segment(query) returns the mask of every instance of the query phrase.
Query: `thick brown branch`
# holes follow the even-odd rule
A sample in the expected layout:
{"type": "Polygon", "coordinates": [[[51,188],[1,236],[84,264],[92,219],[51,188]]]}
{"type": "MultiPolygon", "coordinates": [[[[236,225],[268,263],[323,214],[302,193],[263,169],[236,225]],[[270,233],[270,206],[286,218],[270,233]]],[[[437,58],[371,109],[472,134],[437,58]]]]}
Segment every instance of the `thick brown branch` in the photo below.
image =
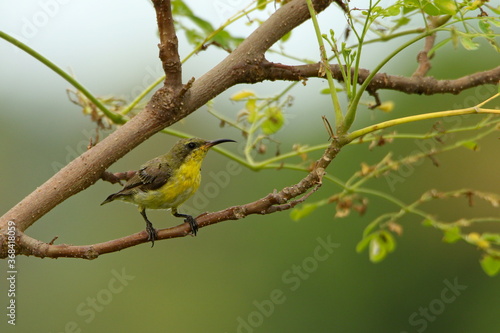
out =
{"type": "Polygon", "coordinates": [[[120,183],[120,185],[122,185],[121,181],[124,180],[126,181],[133,177],[136,173],[136,171],[131,171],[114,173],[108,172],[106,171],[102,173],[101,178],[104,181],[110,182],[111,184],[120,183]]]}
{"type": "MultiPolygon", "coordinates": [[[[497,84],[500,80],[500,66],[493,69],[464,76],[460,78],[449,80],[439,80],[432,77],[407,77],[391,75],[383,73],[376,74],[368,86],[366,91],[373,92],[384,89],[400,91],[409,94],[420,94],[431,95],[441,93],[446,93],[457,94],[467,89],[486,84],[497,84]]],[[[294,66],[265,62],[258,76],[246,77],[250,80],[246,83],[260,82],[266,80],[283,80],[298,81],[313,77],[321,77],[320,70],[320,64],[313,64],[294,66]]],[[[341,81],[343,79],[339,65],[331,65],[332,74],[335,79],[341,81]]],[[[360,69],[358,83],[362,84],[370,74],[370,70],[360,69]]]]}
{"type": "MultiPolygon", "coordinates": [[[[326,168],[336,156],[340,150],[342,143],[334,140],[321,157],[316,163],[312,171],[297,184],[283,188],[280,192],[275,191],[256,201],[240,206],[235,206],[216,212],[202,214],[196,218],[198,224],[200,228],[228,220],[238,220],[253,214],[268,214],[289,209],[303,201],[319,188],[326,168]],[[295,201],[291,199],[304,195],[295,201]]],[[[52,258],[67,257],[89,259],[94,259],[103,254],[114,252],[143,243],[149,243],[147,233],[144,231],[121,238],[93,245],[76,246],[63,244],[57,245],[42,242],[32,238],[18,230],[17,235],[17,243],[19,247],[19,254],[32,255],[43,258],[48,257],[52,258]]],[[[174,227],[158,230],[158,240],[183,237],[191,234],[190,226],[186,223],[174,227]]]]}
{"type": "Polygon", "coordinates": [[[155,6],[160,39],[159,50],[160,48],[159,56],[162,62],[164,71],[166,75],[165,81],[165,85],[173,88],[175,90],[182,86],[182,76],[181,63],[178,51],[178,41],[174,26],[174,21],[172,15],[171,5],[170,0],[153,0],[154,8],[155,6]]]}
{"type": "MultiPolygon", "coordinates": [[[[423,50],[418,53],[417,57],[417,61],[419,65],[416,70],[411,76],[418,77],[422,77],[426,75],[431,68],[431,64],[430,59],[433,57],[429,54],[434,45],[436,38],[436,33],[430,35],[425,38],[424,46],[423,50]]],[[[446,23],[452,16],[447,15],[442,16],[430,16],[428,19],[428,29],[433,29],[438,27],[446,23]]]]}
{"type": "Polygon", "coordinates": [[[418,53],[417,57],[417,61],[419,65],[415,72],[411,76],[417,77],[421,77],[425,76],[432,66],[431,67],[429,52],[433,46],[436,38],[436,34],[428,35],[425,39],[424,49],[418,53]]]}

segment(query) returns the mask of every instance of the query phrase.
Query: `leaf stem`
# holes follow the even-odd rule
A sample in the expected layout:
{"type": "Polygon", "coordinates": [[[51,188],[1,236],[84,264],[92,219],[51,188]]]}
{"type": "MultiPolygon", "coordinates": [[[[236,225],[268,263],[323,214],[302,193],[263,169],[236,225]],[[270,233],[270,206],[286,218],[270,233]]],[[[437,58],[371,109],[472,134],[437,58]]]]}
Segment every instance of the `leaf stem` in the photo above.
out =
{"type": "Polygon", "coordinates": [[[336,126],[337,130],[343,127],[344,117],[340,105],[337,94],[335,85],[328,60],[322,36],[316,16],[316,13],[312,4],[312,0],[307,0],[307,4],[316,35],[319,47],[322,66],[321,67],[325,72],[327,79],[330,91],[330,93],[335,114],[336,126]]]}
{"type": "Polygon", "coordinates": [[[125,119],[120,115],[112,112],[98,99],[87,89],[70,75],[63,70],[45,57],[30,47],[8,34],[0,30],[0,38],[2,38],[8,42],[19,48],[39,61],[45,65],[69,83],[79,91],[86,97],[110,119],[115,123],[120,124],[124,123],[125,119]]]}

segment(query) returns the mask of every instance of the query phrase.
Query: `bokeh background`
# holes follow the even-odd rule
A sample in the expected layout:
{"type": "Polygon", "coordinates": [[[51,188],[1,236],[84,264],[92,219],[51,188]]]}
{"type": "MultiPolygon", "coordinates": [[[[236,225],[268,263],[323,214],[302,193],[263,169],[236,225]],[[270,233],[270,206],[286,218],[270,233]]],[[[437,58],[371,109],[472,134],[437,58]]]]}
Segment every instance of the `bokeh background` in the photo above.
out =
{"type": "MultiPolygon", "coordinates": [[[[16,327],[7,324],[5,313],[0,321],[0,332],[222,332],[498,332],[500,297],[499,279],[486,276],[479,265],[480,252],[464,244],[443,244],[441,232],[422,226],[419,218],[408,216],[402,221],[404,232],[397,240],[397,250],[379,265],[370,263],[366,252],[358,255],[354,250],[364,228],[375,217],[398,208],[380,199],[371,198],[366,215],[335,219],[333,205],[325,206],[298,222],[292,221],[287,212],[222,223],[202,229],[198,237],[157,242],[154,248],[146,244],[103,256],[96,260],[17,258],[18,271],[16,327]],[[327,242],[335,245],[327,249],[320,247],[327,242]]],[[[42,1],[0,2],[0,29],[14,35],[67,71],[97,95],[131,98],[160,75],[154,10],[148,1],[42,1]]],[[[0,210],[2,214],[54,174],[57,169],[84,151],[96,127],[65,95],[69,84],[28,55],[0,40],[0,210]]],[[[133,206],[118,202],[100,207],[100,201],[120,187],[99,181],[51,211],[27,231],[30,236],[47,242],[58,235],[58,243],[91,244],[124,236],[144,229],[144,222],[133,206]]],[[[444,191],[469,187],[497,193],[500,185],[498,135],[481,140],[479,151],[460,149],[438,156],[441,165],[437,168],[428,160],[413,168],[393,192],[383,176],[369,184],[376,190],[386,191],[409,203],[431,188],[444,191]]],[[[209,174],[228,168],[229,160],[212,151],[203,166],[204,179],[200,191],[211,198],[202,205],[189,200],[186,204],[201,213],[252,201],[272,191],[297,182],[304,174],[288,170],[252,172],[242,168],[213,196],[206,185],[215,183],[209,174]]],[[[309,80],[306,86],[298,85],[292,92],[295,104],[287,110],[286,127],[276,135],[281,151],[289,151],[294,143],[316,145],[328,139],[320,115],[333,117],[329,97],[318,92],[328,84],[322,80],[309,80]]],[[[396,103],[392,114],[361,110],[355,127],[425,111],[435,111],[471,106],[497,90],[493,86],[471,89],[457,96],[414,96],[382,91],[381,98],[396,103]]],[[[437,54],[430,74],[440,78],[452,78],[498,65],[498,54],[485,44],[475,53],[447,48],[437,54]]],[[[327,171],[345,180],[364,163],[375,164],[391,149],[398,158],[420,147],[413,139],[370,150],[364,145],[346,147],[327,171]]],[[[242,134],[224,127],[202,108],[178,124],[174,128],[208,139],[233,138],[241,143],[225,148],[241,153],[242,134]]],[[[177,139],[159,133],[109,168],[114,172],[135,169],[141,163],[168,150],[177,139]]],[[[498,211],[479,202],[471,209],[463,199],[427,204],[426,209],[448,221],[471,216],[498,215],[498,211]]],[[[188,1],[195,12],[217,25],[246,2],[221,0],[212,2],[188,1]]],[[[268,97],[286,85],[282,83],[266,83],[235,87],[214,101],[218,111],[232,118],[243,106],[229,101],[229,95],[246,88],[268,97]]],[[[298,29],[286,50],[311,59],[318,59],[310,22],[298,29]]],[[[224,56],[223,52],[211,48],[188,61],[184,67],[184,78],[199,77],[224,56]]],[[[408,76],[414,71],[417,46],[404,52],[383,71],[408,76]]],[[[400,42],[396,41],[367,49],[363,66],[370,68],[400,42]]],[[[321,15],[322,26],[343,32],[343,16],[333,7],[321,15]]],[[[163,211],[148,213],[158,229],[180,223],[163,211]]],[[[397,129],[413,133],[430,131],[435,122],[424,122],[397,129]]],[[[7,307],[6,261],[2,266],[0,304],[7,307]]],[[[327,183],[310,200],[323,198],[340,189],[327,183]]],[[[236,33],[243,36],[254,28],[245,22],[235,25],[236,33]]],[[[180,34],[181,57],[191,52],[185,38],[180,34]]],[[[269,59],[291,63],[271,54],[269,59]]],[[[499,228],[489,224],[488,229],[498,232],[499,228]]],[[[463,123],[475,121],[469,116],[463,123]]]]}

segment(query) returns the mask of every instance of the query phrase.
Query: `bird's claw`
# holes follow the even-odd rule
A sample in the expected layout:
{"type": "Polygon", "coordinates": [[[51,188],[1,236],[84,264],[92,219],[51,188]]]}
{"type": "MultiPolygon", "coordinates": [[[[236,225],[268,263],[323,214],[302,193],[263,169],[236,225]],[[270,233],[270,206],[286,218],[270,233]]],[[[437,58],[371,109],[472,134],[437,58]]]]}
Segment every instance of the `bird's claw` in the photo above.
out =
{"type": "Polygon", "coordinates": [[[158,240],[158,235],[156,229],[151,225],[153,224],[147,224],[146,231],[148,235],[148,241],[151,241],[152,245],[150,246],[153,247],[154,246],[154,242],[157,238],[158,240]]]}
{"type": "Polygon", "coordinates": [[[196,236],[199,228],[198,225],[194,217],[188,215],[184,221],[185,222],[189,224],[193,235],[196,236]]]}

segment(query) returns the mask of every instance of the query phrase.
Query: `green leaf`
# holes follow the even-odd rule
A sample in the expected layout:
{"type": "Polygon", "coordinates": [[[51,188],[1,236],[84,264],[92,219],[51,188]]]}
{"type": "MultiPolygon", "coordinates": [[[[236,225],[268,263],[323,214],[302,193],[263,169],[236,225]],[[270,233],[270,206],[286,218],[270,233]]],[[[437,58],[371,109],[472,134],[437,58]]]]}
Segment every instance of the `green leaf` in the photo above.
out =
{"type": "Polygon", "coordinates": [[[396,247],[396,243],[394,238],[392,234],[386,230],[384,230],[380,232],[379,237],[384,244],[385,242],[385,246],[388,253],[390,253],[394,251],[396,247]]]}
{"type": "Polygon", "coordinates": [[[196,45],[200,43],[200,42],[204,40],[204,38],[199,32],[199,31],[192,29],[185,29],[185,34],[187,39],[190,44],[196,45]]]}
{"type": "Polygon", "coordinates": [[[485,34],[493,33],[492,32],[492,30],[488,21],[484,20],[481,20],[478,22],[478,26],[481,31],[485,34]]]}
{"type": "Polygon", "coordinates": [[[452,25],[451,30],[451,38],[454,49],[458,47],[459,40],[459,36],[455,28],[452,25]]]}
{"type": "Polygon", "coordinates": [[[401,6],[400,4],[397,4],[387,7],[385,11],[384,12],[384,16],[395,16],[400,14],[401,10],[401,6]]]}
{"type": "Polygon", "coordinates": [[[479,146],[478,146],[477,142],[473,141],[465,141],[461,143],[462,146],[466,148],[474,151],[478,150],[479,146]]]}
{"type": "MultiPolygon", "coordinates": [[[[255,97],[255,93],[252,91],[247,90],[243,90],[234,94],[229,98],[234,101],[238,101],[242,100],[247,99],[250,97],[255,97]]],[[[248,104],[247,107],[248,109],[248,104]]],[[[254,100],[255,102],[255,99],[254,100]]]]}
{"type": "Polygon", "coordinates": [[[422,223],[423,226],[434,226],[435,221],[429,219],[425,219],[422,223]]]}
{"type": "Polygon", "coordinates": [[[444,231],[443,241],[449,243],[454,243],[461,239],[461,231],[460,227],[456,226],[452,226],[454,227],[449,228],[444,231]]]}
{"type": "Polygon", "coordinates": [[[267,135],[273,134],[280,130],[284,124],[284,118],[282,110],[278,107],[273,106],[268,108],[265,112],[266,120],[262,123],[261,128],[263,133],[267,135]]]}
{"type": "Polygon", "coordinates": [[[487,255],[481,259],[480,262],[481,266],[485,273],[489,276],[494,276],[500,272],[500,260],[497,258],[492,257],[492,256],[487,255]]]}
{"type": "Polygon", "coordinates": [[[283,34],[283,38],[282,36],[280,40],[282,42],[286,42],[291,36],[292,30],[291,30],[284,35],[283,34]]]}
{"type": "Polygon", "coordinates": [[[369,244],[372,238],[376,236],[376,234],[370,234],[362,239],[356,246],[356,251],[357,253],[361,253],[369,244]]]}
{"type": "Polygon", "coordinates": [[[489,9],[492,10],[495,14],[500,15],[500,5],[496,7],[497,8],[490,6],[489,9]]]}
{"type": "Polygon", "coordinates": [[[226,31],[218,31],[213,38],[213,41],[217,42],[219,45],[223,47],[226,51],[230,51],[236,48],[236,47],[245,39],[241,38],[234,37],[231,35],[226,31]]]}
{"type": "Polygon", "coordinates": [[[357,244],[356,249],[357,252],[361,252],[369,243],[369,258],[373,263],[377,263],[383,260],[387,255],[395,250],[396,243],[392,234],[386,230],[382,230],[371,234],[363,239],[357,244]]]}
{"type": "Polygon", "coordinates": [[[470,38],[462,36],[459,37],[461,38],[459,38],[462,45],[466,50],[474,50],[478,49],[479,45],[478,43],[474,43],[470,38]]]}
{"type": "Polygon", "coordinates": [[[481,238],[492,243],[499,244],[500,246],[500,234],[490,233],[483,233],[481,238]]]}
{"type": "Polygon", "coordinates": [[[437,16],[441,14],[443,14],[442,13],[438,7],[431,3],[427,2],[426,4],[422,6],[423,11],[427,14],[431,16],[437,16]]]}
{"type": "Polygon", "coordinates": [[[369,258],[373,263],[377,263],[381,261],[386,257],[387,253],[388,253],[384,243],[378,238],[380,237],[373,237],[370,242],[369,247],[369,258]]]}
{"type": "Polygon", "coordinates": [[[202,19],[194,15],[191,15],[187,17],[200,28],[207,34],[209,34],[214,31],[213,27],[212,26],[209,22],[202,19]]]}
{"type": "Polygon", "coordinates": [[[307,216],[317,209],[318,207],[322,206],[321,202],[318,202],[314,203],[307,203],[300,206],[302,207],[297,207],[292,210],[290,214],[290,218],[295,221],[299,221],[301,219],[307,216]]]}
{"type": "Polygon", "coordinates": [[[266,0],[257,0],[257,9],[262,10],[264,10],[266,8],[267,2],[266,0]]]}
{"type": "Polygon", "coordinates": [[[191,10],[183,1],[179,0],[173,0],[172,3],[172,12],[174,15],[187,16],[192,16],[193,14],[193,12],[191,10]]]}
{"type": "MultiPolygon", "coordinates": [[[[488,24],[492,24],[496,27],[500,27],[500,20],[498,19],[493,18],[489,17],[491,18],[484,18],[484,20],[488,20],[486,21],[490,23],[488,24]]],[[[498,13],[499,14],[500,16],[500,13],[498,13]]]]}
{"type": "Polygon", "coordinates": [[[396,23],[396,28],[406,25],[410,22],[410,20],[409,18],[404,16],[396,20],[393,20],[394,23],[396,23]]]}
{"type": "Polygon", "coordinates": [[[456,5],[454,0],[435,0],[434,3],[437,8],[443,13],[445,14],[452,15],[456,14],[456,13],[458,9],[456,5]]]}
{"type": "Polygon", "coordinates": [[[257,112],[256,99],[254,98],[249,98],[247,102],[246,103],[245,107],[248,112],[248,115],[247,120],[249,123],[253,123],[257,121],[260,117],[258,110],[257,112]]]}

